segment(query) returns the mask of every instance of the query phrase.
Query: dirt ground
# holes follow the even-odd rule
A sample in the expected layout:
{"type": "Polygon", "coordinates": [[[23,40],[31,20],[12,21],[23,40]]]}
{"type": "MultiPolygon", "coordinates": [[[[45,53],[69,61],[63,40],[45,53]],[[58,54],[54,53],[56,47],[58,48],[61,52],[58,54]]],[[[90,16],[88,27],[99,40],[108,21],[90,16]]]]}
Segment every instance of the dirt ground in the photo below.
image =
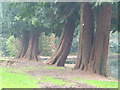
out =
{"type": "Polygon", "coordinates": [[[75,85],[71,85],[61,86],[49,83],[46,83],[46,84],[39,82],[41,83],[37,83],[44,88],[98,88],[96,87],[85,84],[72,80],[72,78],[76,78],[75,77],[79,78],[83,78],[93,80],[109,81],[117,81],[117,80],[110,78],[106,78],[102,76],[88,72],[77,70],[72,70],[72,66],[74,66],[74,64],[67,64],[65,65],[65,69],[47,69],[42,67],[49,66],[51,65],[47,65],[42,62],[44,61],[28,61],[22,60],[16,59],[18,60],[6,61],[2,61],[0,62],[0,66],[3,65],[1,66],[13,67],[19,69],[22,67],[22,68],[25,67],[33,67],[37,68],[35,70],[33,69],[26,70],[24,71],[28,73],[27,74],[34,77],[39,76],[51,76],[57,79],[66,80],[70,82],[76,83],[75,85]]]}

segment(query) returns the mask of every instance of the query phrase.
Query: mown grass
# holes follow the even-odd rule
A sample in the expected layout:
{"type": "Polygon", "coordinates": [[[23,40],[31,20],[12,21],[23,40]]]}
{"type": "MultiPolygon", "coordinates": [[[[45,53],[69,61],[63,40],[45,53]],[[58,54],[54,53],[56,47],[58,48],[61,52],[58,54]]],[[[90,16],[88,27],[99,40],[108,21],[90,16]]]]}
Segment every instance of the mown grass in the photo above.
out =
{"type": "Polygon", "coordinates": [[[47,82],[58,85],[62,86],[69,85],[75,85],[75,83],[73,83],[59,79],[54,78],[50,76],[45,76],[41,78],[43,79],[42,82],[47,82]]]}
{"type": "Polygon", "coordinates": [[[33,67],[24,67],[19,69],[15,68],[11,67],[13,68],[7,67],[0,67],[0,88],[36,88],[40,87],[36,84],[39,82],[43,82],[41,83],[47,84],[49,83],[62,86],[67,85],[71,85],[71,84],[73,85],[74,83],[70,83],[66,81],[60,79],[56,79],[52,77],[48,76],[44,76],[39,78],[37,77],[33,77],[28,75],[23,71],[27,69],[30,70],[36,69],[33,67]]]}
{"type": "Polygon", "coordinates": [[[9,87],[10,88],[36,88],[39,86],[37,84],[38,80],[37,79],[33,79],[32,77],[25,75],[16,74],[8,72],[2,72],[2,87],[5,88],[9,87]]]}
{"type": "MultiPolygon", "coordinates": [[[[28,70],[26,69],[30,70],[33,70],[37,68],[35,67],[24,67],[19,69],[17,68],[4,67],[0,67],[0,88],[37,88],[40,86],[36,83],[41,82],[46,85],[50,83],[56,85],[63,86],[68,85],[72,86],[76,84],[75,83],[69,82],[69,81],[56,78],[55,78],[51,76],[46,76],[34,77],[27,75],[24,71],[28,70]]],[[[118,83],[116,82],[106,81],[90,80],[77,78],[73,78],[73,80],[80,81],[78,82],[86,83],[86,84],[102,88],[118,88],[118,83]]],[[[61,69],[61,68],[61,67],[46,66],[44,67],[48,67],[45,69],[61,69]]],[[[64,69],[66,68],[62,68],[63,69],[64,69]]]]}
{"type": "Polygon", "coordinates": [[[48,66],[43,67],[46,69],[66,69],[64,67],[60,67],[48,66]]]}
{"type": "Polygon", "coordinates": [[[101,88],[118,88],[118,82],[106,81],[92,80],[83,79],[77,78],[73,78],[73,80],[79,81],[86,84],[94,86],[101,88]]]}
{"type": "Polygon", "coordinates": [[[0,60],[9,60],[13,59],[13,57],[0,57],[0,60]]]}
{"type": "Polygon", "coordinates": [[[4,68],[0,68],[0,73],[1,79],[0,77],[1,84],[0,82],[0,87],[5,88],[35,88],[39,87],[37,84],[38,81],[39,83],[39,80],[28,75],[21,73],[23,74],[18,74],[19,72],[18,70],[17,73],[12,73],[8,71],[12,71],[7,68],[3,67],[4,68]]]}

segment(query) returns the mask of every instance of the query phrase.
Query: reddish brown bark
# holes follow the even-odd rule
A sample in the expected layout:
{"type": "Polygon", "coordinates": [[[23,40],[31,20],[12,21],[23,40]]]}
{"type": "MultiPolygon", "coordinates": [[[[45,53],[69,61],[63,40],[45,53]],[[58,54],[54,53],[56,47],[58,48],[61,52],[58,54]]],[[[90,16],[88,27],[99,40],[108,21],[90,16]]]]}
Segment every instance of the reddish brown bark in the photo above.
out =
{"type": "Polygon", "coordinates": [[[103,4],[100,9],[99,12],[97,23],[97,27],[96,30],[94,43],[92,48],[93,50],[91,51],[93,51],[90,58],[89,69],[91,71],[95,73],[100,74],[106,76],[107,76],[107,69],[106,71],[107,67],[107,61],[108,53],[109,37],[109,31],[111,19],[111,12],[112,14],[111,5],[109,4],[103,4]]]}
{"type": "Polygon", "coordinates": [[[31,37],[29,39],[28,48],[24,57],[25,59],[30,60],[38,60],[37,56],[38,54],[38,45],[39,37],[39,33],[36,29],[35,31],[32,32],[31,30],[29,37],[31,37]]]}
{"type": "Polygon", "coordinates": [[[93,33],[92,26],[93,28],[92,14],[88,13],[89,12],[93,9],[89,10],[91,8],[89,7],[89,9],[85,9],[85,7],[87,7],[91,5],[83,4],[81,8],[83,10],[81,16],[81,25],[84,21],[84,26],[81,26],[80,41],[80,46],[78,54],[78,60],[74,68],[77,69],[86,70],[102,75],[107,76],[107,59],[108,53],[109,37],[109,31],[111,19],[111,5],[109,4],[102,4],[99,10],[99,12],[97,22],[97,27],[95,32],[95,36],[93,40],[93,33]],[[92,23],[92,25],[88,25],[91,23],[92,23]],[[86,23],[86,19],[88,20],[86,23]],[[86,14],[88,15],[83,15],[86,14]]]}
{"type": "Polygon", "coordinates": [[[80,41],[79,47],[79,51],[77,57],[77,61],[74,68],[75,69],[81,68],[79,69],[83,70],[87,70],[90,56],[92,44],[93,44],[94,29],[94,17],[92,7],[93,6],[88,3],[83,3],[81,6],[81,14],[80,18],[81,17],[80,23],[81,31],[80,29],[80,34],[79,43],[80,41]]]}
{"type": "Polygon", "coordinates": [[[72,41],[75,28],[76,19],[75,21],[75,19],[70,21],[69,21],[65,23],[64,28],[64,29],[61,36],[60,41],[57,48],[55,52],[50,59],[48,59],[45,63],[58,66],[64,66],[66,60],[70,50],[71,44],[72,41]]]}
{"type": "Polygon", "coordinates": [[[19,51],[17,56],[15,57],[18,58],[23,58],[26,52],[28,47],[29,35],[29,31],[22,31],[21,43],[21,47],[19,51]]]}

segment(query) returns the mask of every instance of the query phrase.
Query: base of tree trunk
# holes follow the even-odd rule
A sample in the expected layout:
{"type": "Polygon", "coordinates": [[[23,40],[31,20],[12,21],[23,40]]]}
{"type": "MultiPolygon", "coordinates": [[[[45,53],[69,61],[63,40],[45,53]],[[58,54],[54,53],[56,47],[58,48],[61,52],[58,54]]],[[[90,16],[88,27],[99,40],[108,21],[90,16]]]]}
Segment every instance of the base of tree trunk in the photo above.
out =
{"type": "Polygon", "coordinates": [[[36,29],[34,32],[30,32],[30,34],[29,38],[30,36],[28,46],[26,53],[23,58],[29,60],[33,60],[38,61],[38,56],[37,58],[38,54],[38,45],[39,37],[39,33],[36,29]]]}
{"type": "Polygon", "coordinates": [[[72,41],[75,28],[75,26],[76,20],[71,20],[73,21],[70,21],[66,23],[65,24],[64,29],[61,36],[60,41],[57,48],[55,52],[51,57],[51,58],[46,61],[45,63],[48,64],[58,66],[64,66],[66,60],[70,50],[71,44],[72,41]]]}
{"type": "MultiPolygon", "coordinates": [[[[80,40],[80,46],[78,55],[78,59],[74,68],[75,69],[79,69],[92,72],[107,77],[107,59],[108,55],[109,39],[109,31],[111,19],[111,12],[112,14],[111,5],[109,4],[102,4],[99,10],[98,18],[97,22],[97,26],[94,39],[93,38],[93,43],[89,52],[89,54],[84,51],[87,51],[88,52],[87,50],[83,50],[85,49],[89,47],[89,46],[85,45],[90,43],[85,43],[86,40],[83,39],[87,38],[83,36],[85,36],[83,31],[81,31],[80,40]],[[85,59],[86,55],[90,56],[88,57],[90,58],[85,59]],[[87,59],[87,64],[86,62],[87,59]]],[[[90,42],[89,38],[88,39],[90,42]]]]}

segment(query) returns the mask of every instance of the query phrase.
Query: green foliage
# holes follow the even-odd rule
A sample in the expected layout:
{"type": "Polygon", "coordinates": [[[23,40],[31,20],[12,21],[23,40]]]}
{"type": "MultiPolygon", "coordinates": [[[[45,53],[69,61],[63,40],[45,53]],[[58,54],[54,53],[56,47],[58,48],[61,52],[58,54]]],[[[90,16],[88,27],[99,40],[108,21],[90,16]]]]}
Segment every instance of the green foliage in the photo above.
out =
{"type": "Polygon", "coordinates": [[[54,34],[48,35],[50,36],[45,35],[45,33],[43,33],[40,35],[39,42],[39,47],[40,51],[43,51],[41,53],[46,56],[48,56],[52,55],[55,50],[56,46],[55,48],[55,42],[56,38],[54,34]]]}
{"type": "MultiPolygon", "coordinates": [[[[79,13],[78,15],[80,5],[78,4],[80,3],[65,3],[49,2],[33,2],[15,3],[10,3],[6,2],[8,3],[3,3],[3,5],[2,5],[4,9],[3,12],[3,23],[4,29],[3,33],[9,35],[7,34],[14,35],[16,37],[20,37],[22,29],[23,30],[33,30],[37,29],[41,32],[44,32],[48,34],[53,33],[54,33],[58,36],[60,36],[61,32],[62,28],[63,30],[63,25],[65,21],[70,20],[74,17],[78,17],[79,19],[79,13]],[[8,13],[10,14],[7,14],[8,13]]],[[[78,19],[77,19],[78,21],[80,20],[78,19]]]]}
{"type": "Polygon", "coordinates": [[[78,51],[79,41],[79,36],[80,32],[79,34],[80,26],[81,25],[78,25],[75,30],[73,39],[71,47],[70,53],[76,53],[78,51]]]}
{"type": "Polygon", "coordinates": [[[15,36],[10,36],[6,41],[6,43],[5,41],[6,47],[5,48],[9,55],[11,56],[15,56],[18,51],[19,44],[20,44],[18,40],[13,37],[15,36]]]}
{"type": "Polygon", "coordinates": [[[0,50],[0,56],[4,56],[4,54],[8,54],[7,53],[5,49],[6,46],[5,42],[7,39],[0,37],[0,43],[1,41],[0,50]]]}
{"type": "Polygon", "coordinates": [[[119,39],[118,34],[120,33],[116,31],[116,32],[110,34],[110,40],[109,44],[110,52],[119,53],[120,53],[120,46],[118,41],[119,39]]]}

